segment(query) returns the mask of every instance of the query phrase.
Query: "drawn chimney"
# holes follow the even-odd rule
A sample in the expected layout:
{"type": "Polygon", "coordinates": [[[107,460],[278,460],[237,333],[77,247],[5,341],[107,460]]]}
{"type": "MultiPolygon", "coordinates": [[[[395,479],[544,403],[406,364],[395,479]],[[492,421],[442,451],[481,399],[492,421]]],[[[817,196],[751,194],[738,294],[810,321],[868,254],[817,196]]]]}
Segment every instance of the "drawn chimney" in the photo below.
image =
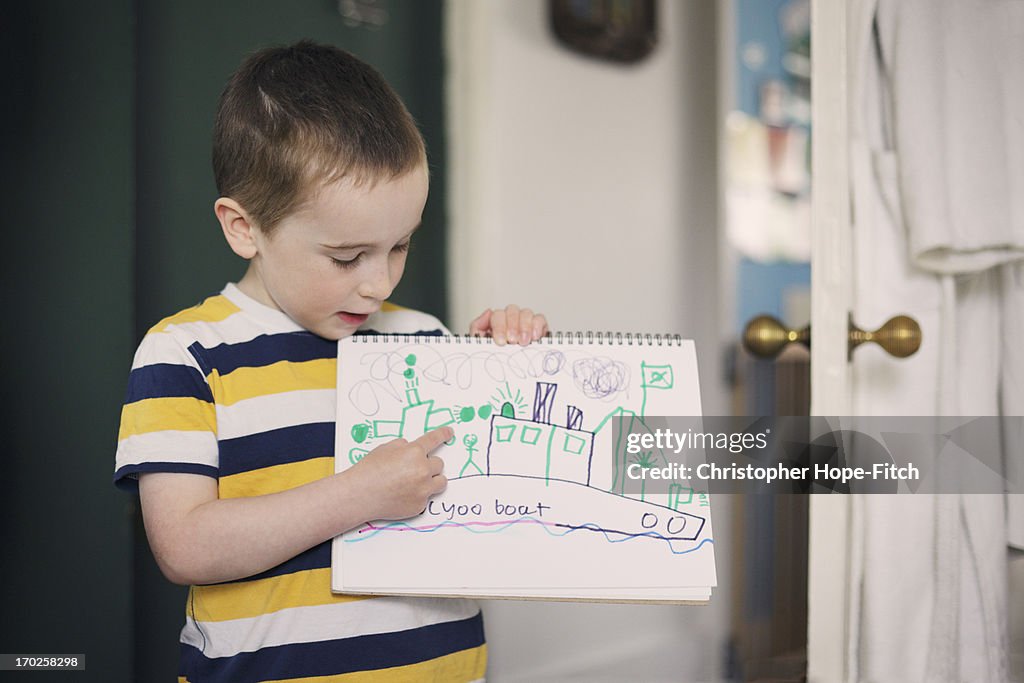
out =
{"type": "Polygon", "coordinates": [[[533,421],[545,424],[551,424],[551,414],[557,389],[557,385],[553,383],[537,382],[536,386],[535,397],[533,412],[533,421]]]}
{"type": "Polygon", "coordinates": [[[583,412],[575,406],[569,405],[567,408],[567,414],[566,427],[571,430],[582,430],[583,412]]]}

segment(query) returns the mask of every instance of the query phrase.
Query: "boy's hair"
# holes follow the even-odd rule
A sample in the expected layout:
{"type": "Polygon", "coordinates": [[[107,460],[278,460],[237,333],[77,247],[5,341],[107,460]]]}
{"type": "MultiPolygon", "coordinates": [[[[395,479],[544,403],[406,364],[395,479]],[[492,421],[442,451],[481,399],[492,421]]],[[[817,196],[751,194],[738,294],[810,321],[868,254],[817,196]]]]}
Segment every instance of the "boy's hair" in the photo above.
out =
{"type": "Polygon", "coordinates": [[[213,167],[218,193],[238,201],[264,233],[269,235],[277,223],[328,183],[349,175],[357,183],[398,177],[425,162],[425,145],[413,119],[399,97],[376,70],[349,53],[335,47],[303,41],[291,46],[264,49],[249,56],[232,76],[219,100],[213,137],[213,167]]]}

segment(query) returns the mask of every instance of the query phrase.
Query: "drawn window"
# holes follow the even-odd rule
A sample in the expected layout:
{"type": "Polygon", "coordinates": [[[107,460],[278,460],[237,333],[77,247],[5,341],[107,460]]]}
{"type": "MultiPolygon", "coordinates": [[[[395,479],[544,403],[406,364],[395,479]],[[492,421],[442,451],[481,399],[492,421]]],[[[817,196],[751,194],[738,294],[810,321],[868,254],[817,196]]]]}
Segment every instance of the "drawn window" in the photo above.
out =
{"type": "Polygon", "coordinates": [[[567,433],[563,449],[565,452],[573,454],[581,454],[586,443],[585,439],[567,433]]]}
{"type": "Polygon", "coordinates": [[[499,442],[508,442],[512,440],[515,429],[515,425],[508,425],[504,426],[498,426],[495,428],[496,434],[496,440],[499,442]]]}
{"type": "Polygon", "coordinates": [[[450,409],[445,408],[443,409],[435,410],[428,413],[427,420],[427,429],[431,430],[455,423],[455,417],[450,409]]]}
{"type": "Polygon", "coordinates": [[[541,434],[541,428],[525,426],[522,431],[520,439],[524,443],[532,445],[536,444],[541,434]]]}
{"type": "Polygon", "coordinates": [[[400,437],[402,429],[402,422],[395,420],[376,420],[374,423],[373,432],[376,437],[400,437]]]}

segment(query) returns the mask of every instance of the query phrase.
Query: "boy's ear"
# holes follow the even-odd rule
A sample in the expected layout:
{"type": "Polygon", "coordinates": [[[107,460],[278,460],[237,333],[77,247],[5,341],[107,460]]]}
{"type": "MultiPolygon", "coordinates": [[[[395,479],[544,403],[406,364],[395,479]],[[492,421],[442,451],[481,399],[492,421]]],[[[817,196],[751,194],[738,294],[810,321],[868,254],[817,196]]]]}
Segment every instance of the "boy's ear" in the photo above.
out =
{"type": "Polygon", "coordinates": [[[228,197],[220,197],[215,202],[214,211],[227,241],[232,250],[238,255],[247,260],[252,259],[258,252],[253,232],[257,229],[248,214],[238,202],[228,197]]]}

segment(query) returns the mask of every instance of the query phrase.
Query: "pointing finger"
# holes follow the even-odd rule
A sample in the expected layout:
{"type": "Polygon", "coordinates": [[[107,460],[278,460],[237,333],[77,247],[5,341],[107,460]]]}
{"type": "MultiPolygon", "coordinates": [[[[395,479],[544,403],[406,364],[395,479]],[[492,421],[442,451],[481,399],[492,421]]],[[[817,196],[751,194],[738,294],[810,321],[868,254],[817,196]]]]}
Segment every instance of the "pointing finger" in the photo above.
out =
{"type": "Polygon", "coordinates": [[[429,453],[435,450],[441,445],[454,437],[454,431],[449,427],[442,427],[437,429],[427,432],[413,442],[424,450],[425,453],[429,453]]]}

